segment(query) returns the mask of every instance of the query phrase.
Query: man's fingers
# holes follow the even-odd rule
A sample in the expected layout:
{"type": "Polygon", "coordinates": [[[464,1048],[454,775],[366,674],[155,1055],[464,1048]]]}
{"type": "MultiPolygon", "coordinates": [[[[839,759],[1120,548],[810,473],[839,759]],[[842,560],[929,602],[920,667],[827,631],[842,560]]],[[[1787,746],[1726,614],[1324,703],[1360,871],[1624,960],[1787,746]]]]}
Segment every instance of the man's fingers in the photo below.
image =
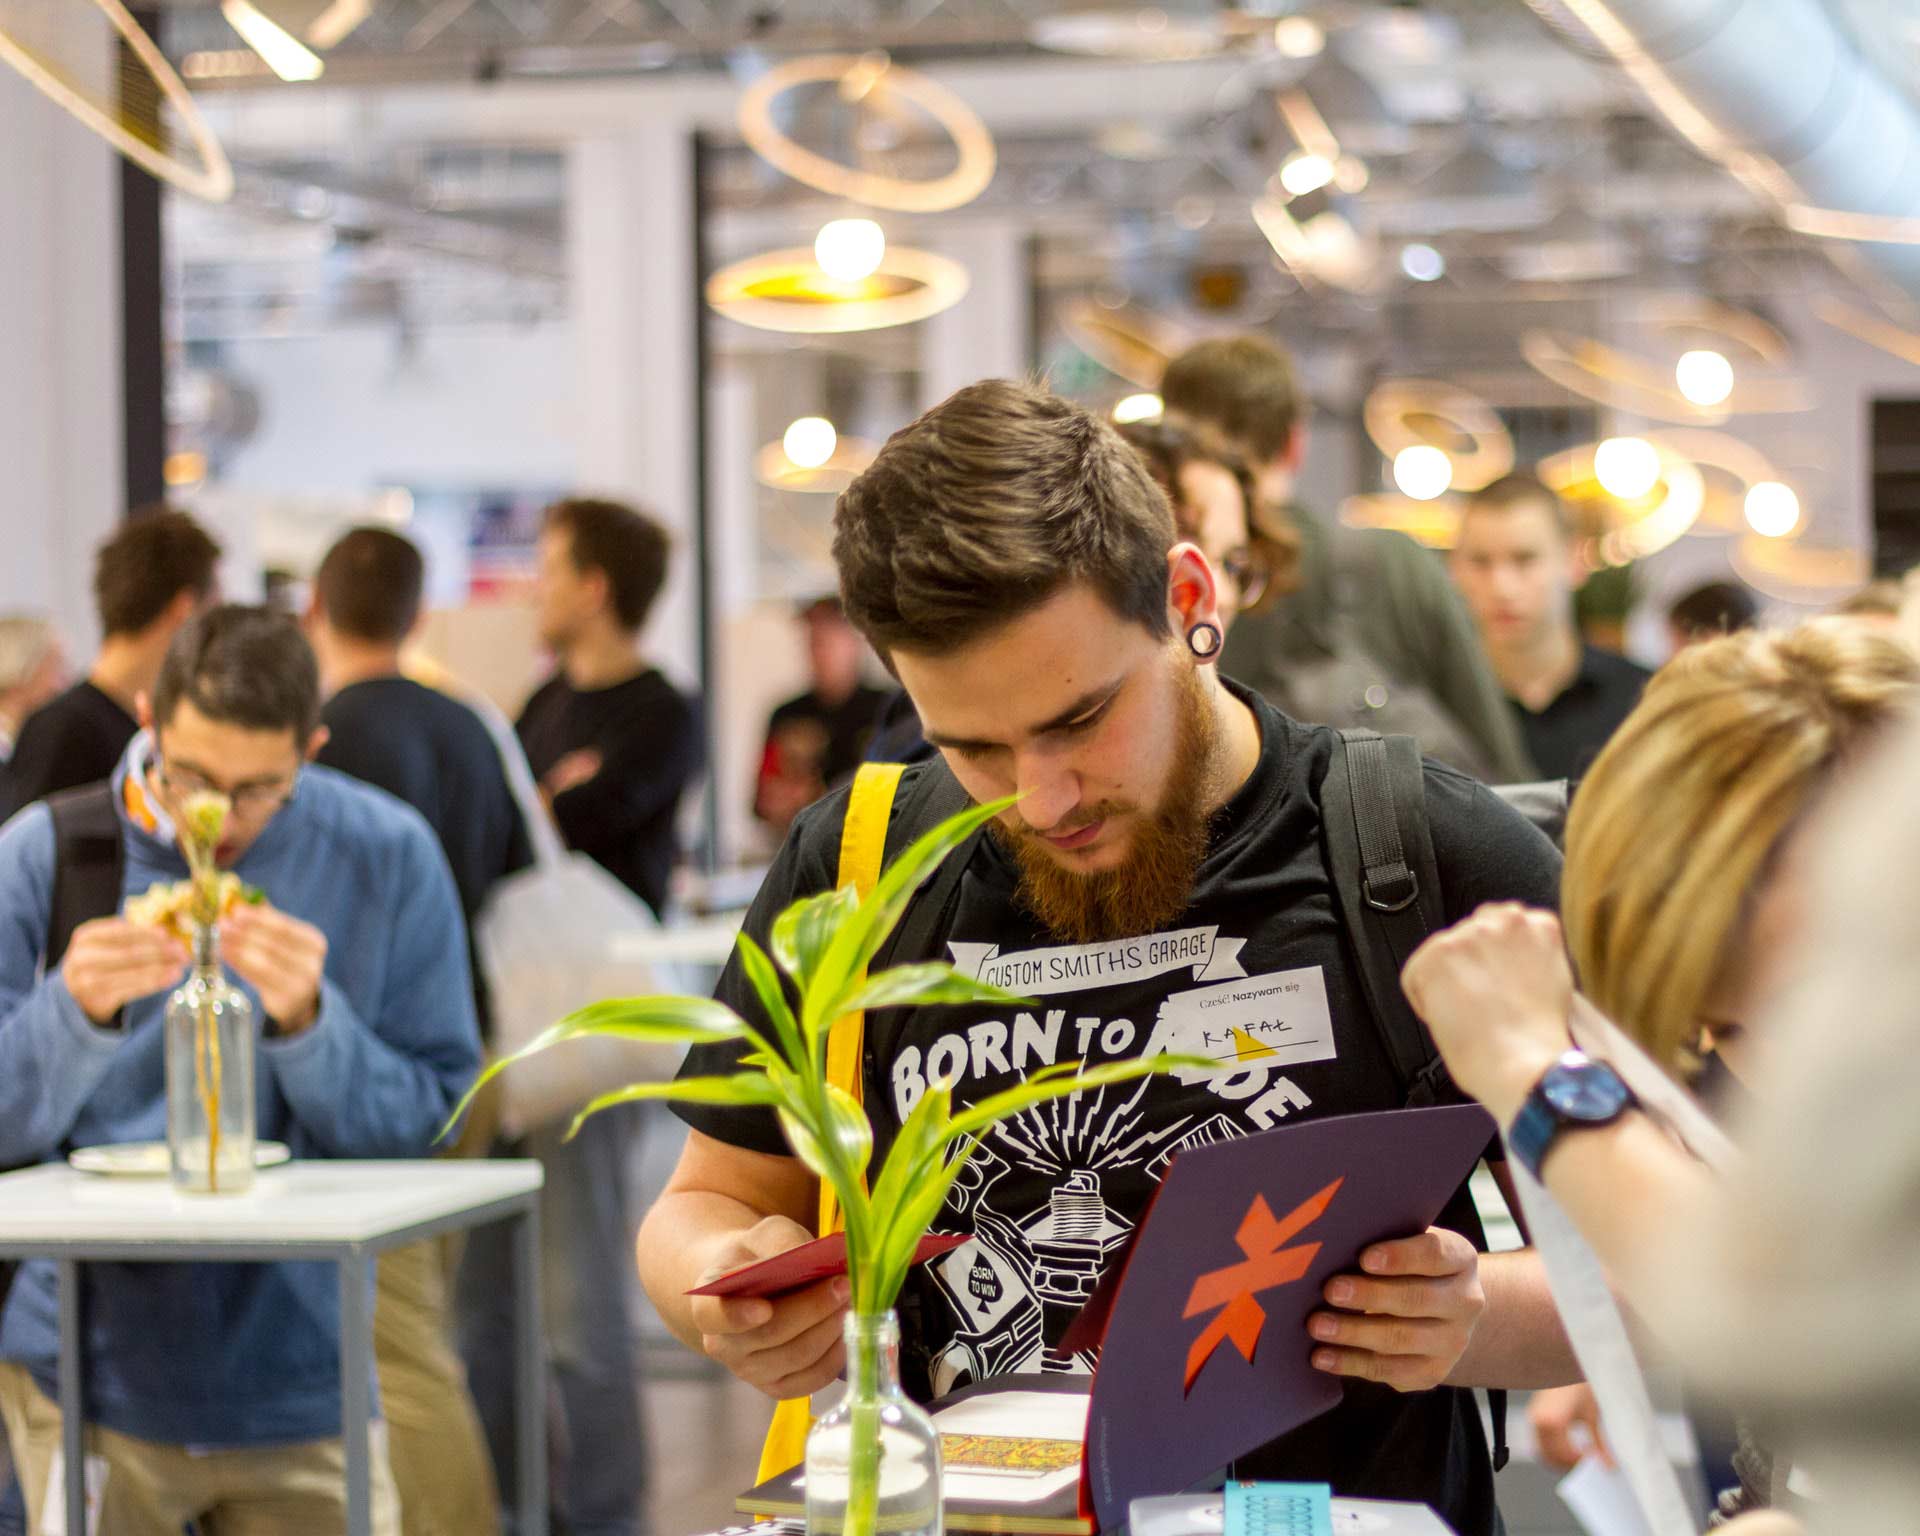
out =
{"type": "Polygon", "coordinates": [[[1373,1352],[1322,1345],[1314,1349],[1311,1358],[1312,1368],[1330,1374],[1376,1382],[1404,1392],[1428,1390],[1444,1382],[1445,1370],[1442,1362],[1426,1356],[1387,1356],[1373,1352]]]}
{"type": "Polygon", "coordinates": [[[1357,1276],[1340,1276],[1328,1282],[1322,1294],[1331,1305],[1356,1313],[1382,1314],[1405,1318],[1441,1318],[1453,1316],[1472,1306],[1464,1297],[1458,1274],[1435,1280],[1416,1277],[1379,1279],[1357,1276]]]}
{"type": "Polygon", "coordinates": [[[837,1311],[778,1347],[756,1351],[748,1363],[752,1380],[779,1396],[785,1394],[777,1388],[797,1377],[811,1377],[823,1360],[842,1342],[844,1327],[844,1312],[837,1311]]]}
{"type": "Polygon", "coordinates": [[[740,1242],[745,1250],[747,1262],[775,1257],[814,1240],[814,1233],[787,1217],[775,1215],[764,1218],[740,1235],[740,1242]]]}
{"type": "Polygon", "coordinates": [[[1321,1311],[1309,1318],[1309,1332],[1316,1341],[1385,1356],[1415,1356],[1444,1359],[1450,1364],[1462,1352],[1466,1340],[1460,1325],[1430,1317],[1363,1317],[1321,1311]]]}
{"type": "Polygon", "coordinates": [[[777,1400],[807,1397],[838,1378],[845,1369],[844,1341],[836,1340],[831,1349],[813,1366],[772,1383],[766,1390],[777,1400]]]}
{"type": "Polygon", "coordinates": [[[772,1319],[774,1310],[773,1303],[765,1298],[747,1297],[696,1297],[691,1299],[689,1318],[695,1328],[703,1335],[717,1336],[743,1334],[763,1326],[772,1319]]]}
{"type": "Polygon", "coordinates": [[[1414,1237],[1375,1244],[1362,1252],[1360,1267],[1370,1275],[1444,1277],[1459,1274],[1476,1266],[1477,1255],[1471,1243],[1459,1234],[1443,1228],[1429,1228],[1426,1232],[1414,1237]]]}
{"type": "Polygon", "coordinates": [[[849,1291],[844,1278],[822,1282],[780,1298],[769,1321],[742,1336],[745,1343],[753,1350],[777,1349],[816,1328],[825,1320],[837,1321],[846,1311],[849,1291]]]}

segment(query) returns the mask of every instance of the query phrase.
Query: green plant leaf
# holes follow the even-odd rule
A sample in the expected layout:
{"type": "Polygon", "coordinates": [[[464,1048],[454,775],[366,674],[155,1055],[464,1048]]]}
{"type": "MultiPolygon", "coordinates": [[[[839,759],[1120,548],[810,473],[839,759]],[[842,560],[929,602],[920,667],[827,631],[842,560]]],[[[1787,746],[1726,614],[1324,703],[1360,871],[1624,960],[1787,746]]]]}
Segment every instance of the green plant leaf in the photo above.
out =
{"type": "Polygon", "coordinates": [[[872,978],[840,1003],[838,1011],[842,1017],[863,1011],[908,1004],[1002,1003],[1012,1006],[1030,1006],[1031,1000],[996,986],[969,978],[944,961],[893,967],[872,978]]]}
{"type": "Polygon", "coordinates": [[[854,988],[853,978],[868,965],[900,919],[915,892],[931,876],[941,861],[996,816],[1017,802],[1011,797],[959,813],[922,835],[888,867],[870,894],[838,929],[819,960],[803,1001],[802,1024],[810,1044],[817,1041],[830,1024],[847,1012],[843,999],[854,988]]]}
{"type": "Polygon", "coordinates": [[[635,1083],[596,1097],[577,1113],[570,1124],[565,1139],[571,1140],[589,1117],[604,1110],[623,1104],[642,1101],[660,1101],[747,1106],[775,1105],[780,1102],[779,1090],[759,1072],[746,1072],[726,1077],[696,1077],[665,1081],[635,1083]]]}
{"type": "Polygon", "coordinates": [[[487,1066],[453,1108],[435,1140],[443,1140],[455,1129],[475,1098],[491,1082],[512,1065],[572,1039],[589,1036],[630,1040],[640,1043],[698,1045],[744,1038],[761,1053],[769,1050],[767,1043],[728,1007],[710,998],[662,995],[609,1000],[589,1005],[559,1020],[518,1051],[487,1066]]]}
{"type": "Polygon", "coordinates": [[[1220,1064],[1208,1058],[1163,1054],[1145,1058],[1133,1058],[1104,1063],[1073,1074],[1044,1078],[1037,1074],[1020,1084],[989,1097],[952,1119],[949,1138],[981,1133],[1033,1105],[1094,1088],[1182,1070],[1217,1070],[1220,1064]]]}
{"type": "Polygon", "coordinates": [[[743,971],[756,993],[790,1061],[797,1066],[804,1060],[804,1054],[798,1022],[787,999],[781,977],[766,953],[750,935],[742,931],[736,943],[743,971]]]}
{"type": "Polygon", "coordinates": [[[870,1204],[876,1223],[876,1293],[871,1297],[854,1299],[865,1310],[878,1311],[890,1306],[898,1289],[895,1273],[903,1279],[924,1226],[909,1226],[905,1209],[923,1182],[941,1172],[950,1116],[950,1089],[935,1083],[923,1093],[897,1134],[872,1191],[870,1204]]]}
{"type": "Polygon", "coordinates": [[[798,1104],[784,1102],[779,1112],[780,1122],[797,1156],[808,1169],[838,1188],[842,1171],[848,1173],[856,1183],[872,1155],[872,1128],[859,1102],[838,1085],[826,1084],[824,1096],[826,1126],[818,1128],[808,1123],[812,1115],[803,1115],[798,1104]],[[819,1134],[823,1131],[831,1145],[823,1145],[819,1134]]]}
{"type": "Polygon", "coordinates": [[[779,964],[804,990],[810,984],[818,966],[840,925],[859,909],[858,895],[850,885],[793,903],[775,919],[770,935],[772,954],[779,964]]]}

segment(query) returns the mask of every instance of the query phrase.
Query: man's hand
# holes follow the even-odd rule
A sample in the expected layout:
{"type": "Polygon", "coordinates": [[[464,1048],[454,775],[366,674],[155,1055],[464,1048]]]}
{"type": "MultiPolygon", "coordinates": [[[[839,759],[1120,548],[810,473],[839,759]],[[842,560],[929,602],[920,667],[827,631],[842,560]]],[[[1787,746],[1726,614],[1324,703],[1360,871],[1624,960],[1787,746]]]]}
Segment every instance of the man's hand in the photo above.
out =
{"type": "Polygon", "coordinates": [[[1547,1389],[1534,1393],[1528,1404],[1529,1419],[1536,1436],[1540,1460],[1551,1469],[1571,1471],[1590,1450],[1598,1455],[1609,1467],[1614,1464],[1601,1430],[1600,1411],[1591,1386],[1583,1382],[1563,1387],[1547,1389]]]}
{"type": "MultiPolygon", "coordinates": [[[[701,1335],[702,1350],[736,1376],[777,1400],[805,1397],[838,1377],[844,1366],[843,1324],[850,1292],[844,1276],[773,1298],[693,1297],[689,1316],[701,1335]]],[[[715,1250],[712,1263],[695,1284],[703,1285],[745,1265],[779,1255],[813,1240],[813,1233],[784,1216],[769,1216],[748,1230],[736,1234],[715,1250]]]]}
{"type": "Polygon", "coordinates": [[[222,956],[236,974],[255,988],[267,1015],[282,1038],[301,1033],[316,1020],[328,943],[325,934],[318,928],[264,905],[236,907],[221,924],[222,956]]]}
{"type": "Polygon", "coordinates": [[[171,988],[179,982],[191,958],[186,948],[176,937],[162,930],[135,924],[117,916],[88,921],[75,928],[59,969],[62,977],[84,1014],[97,1025],[104,1025],[128,1003],[171,988]]]}
{"type": "Polygon", "coordinates": [[[1401,976],[1407,1000],[1427,1024],[1456,1084],[1486,1107],[1503,1126],[1510,1122],[1543,1072],[1572,1045],[1567,1022],[1574,988],[1559,921],[1552,914],[1511,903],[1483,905],[1468,919],[1428,939],[1411,957],[1401,976]]]}
{"type": "Polygon", "coordinates": [[[558,760],[541,781],[540,787],[550,800],[586,783],[599,775],[603,765],[602,755],[595,749],[579,749],[565,755],[558,760]]]}
{"type": "Polygon", "coordinates": [[[1308,1320],[1309,1333],[1318,1343],[1311,1358],[1316,1370],[1380,1382],[1403,1392],[1423,1391],[1443,1384],[1465,1353],[1487,1304],[1478,1275],[1478,1254],[1466,1238],[1447,1229],[1430,1228],[1418,1237],[1375,1244],[1361,1254],[1362,1275],[1337,1275],[1326,1284],[1322,1295],[1337,1311],[1317,1311],[1308,1320]]]}

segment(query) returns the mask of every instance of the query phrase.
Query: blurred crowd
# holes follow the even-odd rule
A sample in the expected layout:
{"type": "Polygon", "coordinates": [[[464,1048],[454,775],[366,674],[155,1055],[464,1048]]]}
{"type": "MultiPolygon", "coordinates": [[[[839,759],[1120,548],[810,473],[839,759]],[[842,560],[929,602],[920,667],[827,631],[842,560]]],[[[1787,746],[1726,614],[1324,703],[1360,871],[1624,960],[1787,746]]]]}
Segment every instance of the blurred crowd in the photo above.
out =
{"type": "MultiPolygon", "coordinates": [[[[868,761],[948,762],[964,787],[1062,751],[994,734],[1072,655],[1046,638],[996,664],[995,700],[924,635],[950,626],[956,656],[991,646],[1083,579],[1121,617],[1131,612],[1089,573],[1147,529],[1147,605],[1179,610],[1156,655],[1234,681],[1223,761],[1245,746],[1242,782],[1274,748],[1272,723],[1413,736],[1442,775],[1427,790],[1477,808],[1476,785],[1565,784],[1564,870],[1543,838],[1519,866],[1456,877],[1447,859],[1499,861],[1518,831],[1468,818],[1435,838],[1452,921],[1412,956],[1405,988],[1458,1086],[1509,1127],[1540,1100],[1551,1124],[1538,1172],[1601,1254],[1621,1296],[1684,1370],[1711,1498],[1760,1532],[1776,1510],[1831,1532],[1920,1528],[1919,1133],[1902,1088],[1916,1050],[1912,860],[1920,830],[1914,603],[1900,583],[1878,583],[1827,614],[1771,623],[1740,584],[1702,585],[1662,614],[1670,654],[1633,660],[1582,633],[1573,596],[1588,573],[1567,507],[1537,478],[1515,473],[1465,497],[1450,551],[1339,523],[1298,496],[1308,415],[1290,358],[1261,336],[1202,342],[1168,368],[1164,418],[1116,429],[1035,392],[964,402],[1039,457],[993,463],[1013,483],[1077,454],[1091,509],[1055,564],[1006,565],[987,618],[914,596],[920,534],[888,529],[888,496],[941,503],[966,466],[936,460],[916,490],[909,428],[843,502],[837,551],[845,592],[813,595],[792,614],[809,685],[768,719],[750,809],[773,842],[805,850],[809,817],[868,761]],[[1712,1176],[1626,1099],[1587,1117],[1549,1102],[1554,1076],[1606,1070],[1572,1055],[1565,1019],[1576,988],[1705,1102],[1746,1151],[1736,1175],[1712,1176]],[[898,591],[863,588],[859,562],[885,539],[898,591]]],[[[552,672],[509,723],[475,690],[416,659],[426,573],[420,549],[391,528],[354,528],[324,555],[301,613],[223,600],[218,543],[184,511],[141,509],[97,552],[95,653],[69,657],[52,614],[0,617],[0,1163],[25,1167],[90,1143],[164,1136],[159,1055],[139,1045],[187,960],[177,944],[104,908],[73,908],[73,806],[109,786],[122,896],[178,871],[169,820],[194,789],[230,796],[236,828],[222,854],[267,896],[226,938],[228,965],[261,1005],[261,1127],[303,1156],[534,1156],[545,1166],[543,1287],[558,1527],[579,1536],[638,1534],[648,1466],[628,1297],[641,1218],[628,1183],[636,1121],[613,1111],[566,1141],[560,1111],[529,1125],[482,1099],[455,1147],[434,1137],[482,1062],[537,1031],[495,935],[507,891],[544,877],[549,843],[594,861],[643,925],[670,921],[683,808],[707,772],[702,706],[649,662],[644,635],[672,559],[662,526],[634,507],[582,497],[554,503],[541,526],[534,604],[552,672]]],[[[188,1290],[134,1266],[101,1266],[91,1282],[88,1393],[109,1465],[102,1531],[338,1529],[337,1311],[289,1266],[234,1266],[188,1290]]],[[[383,1257],[377,1272],[377,1528],[414,1535],[510,1529],[497,1490],[514,1486],[510,1252],[495,1228],[383,1257]]],[[[781,1148],[720,1119],[692,1118],[701,1168],[683,1167],[641,1239],[641,1271],[676,1333],[756,1384],[792,1390],[837,1339],[796,1361],[799,1327],[736,1346],[677,1305],[710,1233],[684,1201],[717,1201],[781,1148]]],[[[11,1277],[0,1324],[0,1406],[14,1469],[0,1530],[39,1530],[60,1442],[51,1266],[29,1262],[11,1277]]],[[[1543,1455],[1566,1466],[1607,1443],[1594,1395],[1566,1370],[1533,1404],[1543,1455]]],[[[1011,854],[1027,894],[1128,807],[1102,817],[1067,806],[1011,854]]],[[[1058,936],[1087,941],[1132,908],[1118,894],[1016,898],[1058,936]]],[[[1140,761],[1167,756],[1184,716],[1134,718],[1140,761]]],[[[1202,806],[1194,868],[1238,811],[1223,793],[1202,806]]],[[[1080,490],[1047,485],[1036,529],[1080,490]]],[[[1109,705],[1037,732],[1066,740],[1109,705]]],[[[1300,901],[1279,879],[1243,901],[1300,901]]],[[[1008,491],[1008,545],[1028,532],[1008,491]]],[[[785,1208],[739,1196],[756,1220],[785,1208]]]]}

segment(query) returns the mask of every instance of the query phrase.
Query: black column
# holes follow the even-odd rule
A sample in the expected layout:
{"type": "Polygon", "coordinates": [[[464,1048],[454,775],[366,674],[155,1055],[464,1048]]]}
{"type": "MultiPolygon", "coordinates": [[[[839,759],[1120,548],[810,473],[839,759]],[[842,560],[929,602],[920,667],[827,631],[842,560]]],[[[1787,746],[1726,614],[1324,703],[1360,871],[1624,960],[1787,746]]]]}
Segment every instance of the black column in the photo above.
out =
{"type": "MultiPolygon", "coordinates": [[[[125,473],[125,508],[132,509],[164,499],[164,465],[166,453],[165,376],[162,275],[161,182],[123,157],[119,160],[121,223],[121,293],[123,376],[123,430],[125,473]]],[[[119,43],[121,79],[142,68],[123,42],[119,43]]],[[[134,13],[136,21],[157,40],[160,17],[151,10],[134,13]]]]}

